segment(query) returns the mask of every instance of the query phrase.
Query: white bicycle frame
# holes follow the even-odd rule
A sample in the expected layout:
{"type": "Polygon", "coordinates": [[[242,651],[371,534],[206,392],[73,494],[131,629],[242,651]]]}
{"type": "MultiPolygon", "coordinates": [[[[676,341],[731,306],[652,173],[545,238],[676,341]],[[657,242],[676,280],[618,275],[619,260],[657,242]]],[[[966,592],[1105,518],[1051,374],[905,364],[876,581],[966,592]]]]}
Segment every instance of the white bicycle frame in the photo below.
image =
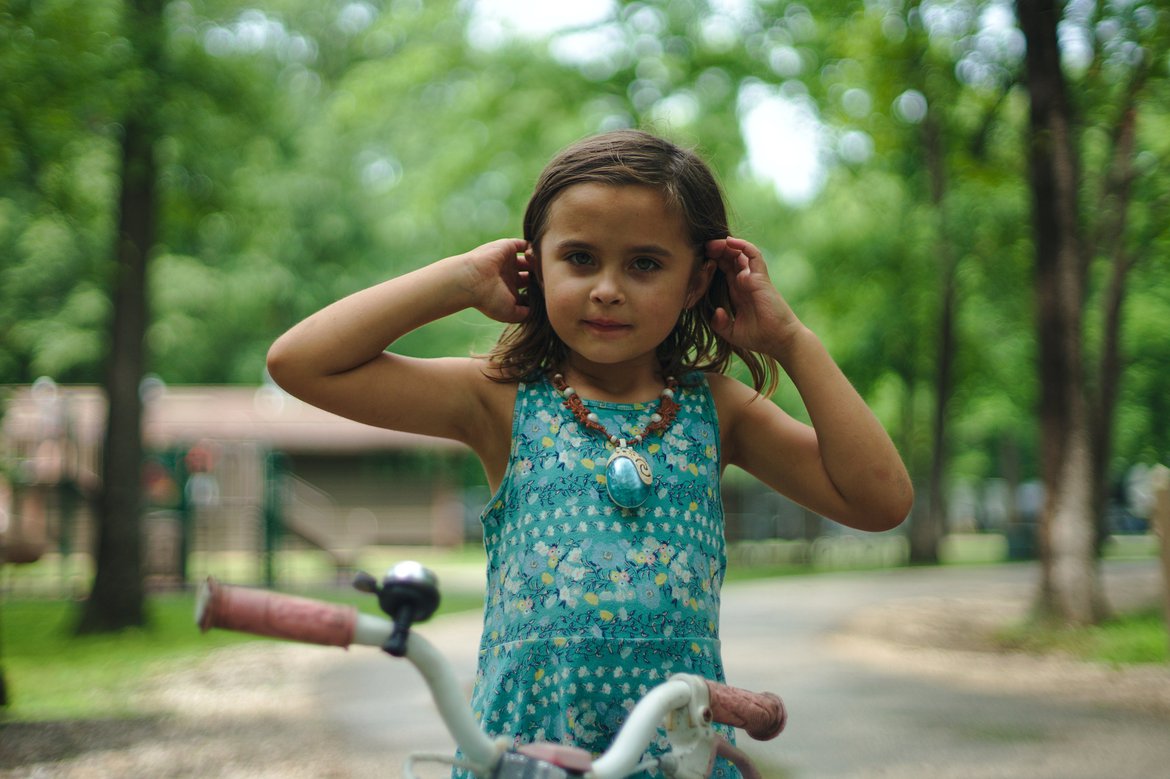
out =
{"type": "MultiPolygon", "coordinates": [[[[450,663],[423,635],[411,630],[405,639],[404,657],[423,675],[442,720],[465,758],[460,764],[481,779],[618,779],[656,767],[670,779],[707,779],[717,753],[738,765],[745,779],[760,777],[745,755],[720,736],[712,726],[713,720],[743,728],[756,739],[772,738],[782,730],[787,718],[779,698],[769,693],[751,693],[691,675],[674,675],[638,701],[607,751],[595,759],[583,750],[554,744],[531,744],[513,748],[511,739],[492,739],[484,733],[474,718],[450,663]],[[647,747],[656,737],[660,726],[665,727],[671,749],[656,759],[645,757],[647,747]]],[[[356,608],[258,590],[222,585],[211,578],[201,586],[196,608],[196,622],[203,631],[215,627],[292,640],[345,647],[354,644],[385,648],[396,625],[385,617],[359,613],[356,608]]],[[[406,779],[414,779],[413,764],[416,760],[455,762],[442,755],[413,756],[404,767],[406,779]]]]}

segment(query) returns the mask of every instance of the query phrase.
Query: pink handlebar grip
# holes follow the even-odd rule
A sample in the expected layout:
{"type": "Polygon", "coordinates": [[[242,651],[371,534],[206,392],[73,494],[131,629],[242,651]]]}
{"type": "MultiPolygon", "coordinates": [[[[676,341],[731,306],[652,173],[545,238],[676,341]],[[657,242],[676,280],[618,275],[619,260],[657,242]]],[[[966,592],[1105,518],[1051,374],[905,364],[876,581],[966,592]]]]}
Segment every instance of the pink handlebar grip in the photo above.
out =
{"type": "Polygon", "coordinates": [[[357,615],[356,608],[293,596],[221,584],[209,577],[200,590],[196,618],[199,628],[205,632],[213,627],[288,640],[333,646],[348,647],[353,641],[357,615]]]}
{"type": "Polygon", "coordinates": [[[710,697],[710,705],[712,717],[715,721],[742,729],[755,740],[768,740],[777,736],[785,727],[787,716],[786,710],[781,699],[773,693],[756,693],[707,680],[710,697]]]}

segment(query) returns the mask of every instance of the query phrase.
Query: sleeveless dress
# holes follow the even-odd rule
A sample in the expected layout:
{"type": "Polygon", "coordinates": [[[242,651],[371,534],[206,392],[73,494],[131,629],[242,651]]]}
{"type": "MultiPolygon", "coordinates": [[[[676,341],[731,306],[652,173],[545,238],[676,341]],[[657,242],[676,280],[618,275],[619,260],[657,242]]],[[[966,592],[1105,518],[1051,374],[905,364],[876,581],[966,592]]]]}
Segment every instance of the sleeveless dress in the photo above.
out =
{"type": "MultiPolygon", "coordinates": [[[[621,509],[610,500],[605,490],[605,466],[612,447],[601,435],[580,425],[546,377],[519,385],[514,412],[512,450],[504,480],[482,514],[487,563],[485,615],[472,708],[490,736],[509,736],[517,743],[549,741],[581,747],[598,755],[609,744],[637,700],[673,673],[690,673],[723,681],[718,632],[720,592],[725,566],[718,421],[705,376],[697,373],[684,377],[674,395],[681,408],[671,428],[635,447],[653,465],[653,494],[638,509],[621,509]]],[[[628,404],[584,400],[608,431],[632,436],[647,426],[658,402],[628,404]]],[[[714,776],[739,777],[734,767],[720,759],[714,776]]],[[[654,753],[667,745],[661,732],[654,753]]],[[[456,779],[471,775],[455,770],[456,779]]]]}

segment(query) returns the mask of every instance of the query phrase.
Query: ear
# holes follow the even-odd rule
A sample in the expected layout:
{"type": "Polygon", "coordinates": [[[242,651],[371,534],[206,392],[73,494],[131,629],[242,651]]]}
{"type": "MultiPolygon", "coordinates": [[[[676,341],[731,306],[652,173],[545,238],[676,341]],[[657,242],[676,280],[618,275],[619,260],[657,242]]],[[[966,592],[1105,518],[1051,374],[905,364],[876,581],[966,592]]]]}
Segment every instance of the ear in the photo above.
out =
{"type": "Polygon", "coordinates": [[[689,309],[698,303],[706,293],[711,283],[717,265],[712,259],[704,259],[695,270],[689,282],[687,294],[684,304],[684,309],[689,309]]]}
{"type": "Polygon", "coordinates": [[[533,279],[538,286],[543,288],[543,276],[542,267],[539,250],[537,245],[530,242],[525,251],[525,257],[528,262],[530,274],[530,279],[533,279]]]}

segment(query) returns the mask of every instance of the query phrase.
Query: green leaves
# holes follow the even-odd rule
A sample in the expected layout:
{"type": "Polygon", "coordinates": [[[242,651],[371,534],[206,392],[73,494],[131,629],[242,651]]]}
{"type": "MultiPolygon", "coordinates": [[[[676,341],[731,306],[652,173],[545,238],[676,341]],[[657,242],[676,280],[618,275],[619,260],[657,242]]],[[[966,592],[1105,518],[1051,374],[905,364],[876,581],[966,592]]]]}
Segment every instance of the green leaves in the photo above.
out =
{"type": "MultiPolygon", "coordinates": [[[[1026,429],[1032,414],[1030,235],[1022,142],[1028,99],[1015,84],[1021,50],[1012,19],[1001,4],[786,3],[622,2],[609,17],[541,39],[476,35],[468,3],[187,0],[167,3],[160,72],[145,72],[118,1],[12,3],[0,12],[0,280],[0,382],[27,382],[44,372],[64,381],[97,381],[108,300],[119,112],[131,91],[152,80],[161,88],[159,161],[163,224],[152,273],[151,369],[170,382],[257,382],[268,342],[301,317],[347,292],[494,238],[520,233],[520,216],[536,176],[552,153],[582,135],[613,126],[641,123],[700,150],[719,172],[731,202],[735,229],[765,249],[782,292],[827,341],[861,389],[889,397],[893,386],[913,397],[931,392],[942,239],[957,250],[958,329],[955,413],[965,447],[987,447],[1003,428],[1026,429]],[[794,99],[820,123],[823,184],[816,199],[801,207],[785,205],[748,162],[744,125],[751,93],[794,99]],[[932,201],[927,125],[948,175],[944,200],[932,201]]],[[[1167,314],[1157,259],[1166,241],[1166,123],[1165,12],[1140,1],[1069,19],[1070,39],[1084,44],[1069,61],[1086,121],[1085,160],[1091,171],[1103,170],[1115,149],[1113,132],[1142,52],[1152,59],[1143,86],[1126,245],[1139,261],[1127,320],[1134,382],[1123,399],[1124,447],[1165,450],[1170,444],[1126,404],[1145,404],[1167,389],[1149,338],[1167,314]]],[[[413,334],[402,347],[418,355],[480,352],[494,339],[494,327],[471,312],[413,334]]],[[[775,153],[788,136],[765,125],[764,142],[775,153]]],[[[1096,202],[1105,179],[1090,175],[1087,202],[1096,202]]],[[[906,400],[883,404],[902,413],[926,404],[906,400]]]]}

